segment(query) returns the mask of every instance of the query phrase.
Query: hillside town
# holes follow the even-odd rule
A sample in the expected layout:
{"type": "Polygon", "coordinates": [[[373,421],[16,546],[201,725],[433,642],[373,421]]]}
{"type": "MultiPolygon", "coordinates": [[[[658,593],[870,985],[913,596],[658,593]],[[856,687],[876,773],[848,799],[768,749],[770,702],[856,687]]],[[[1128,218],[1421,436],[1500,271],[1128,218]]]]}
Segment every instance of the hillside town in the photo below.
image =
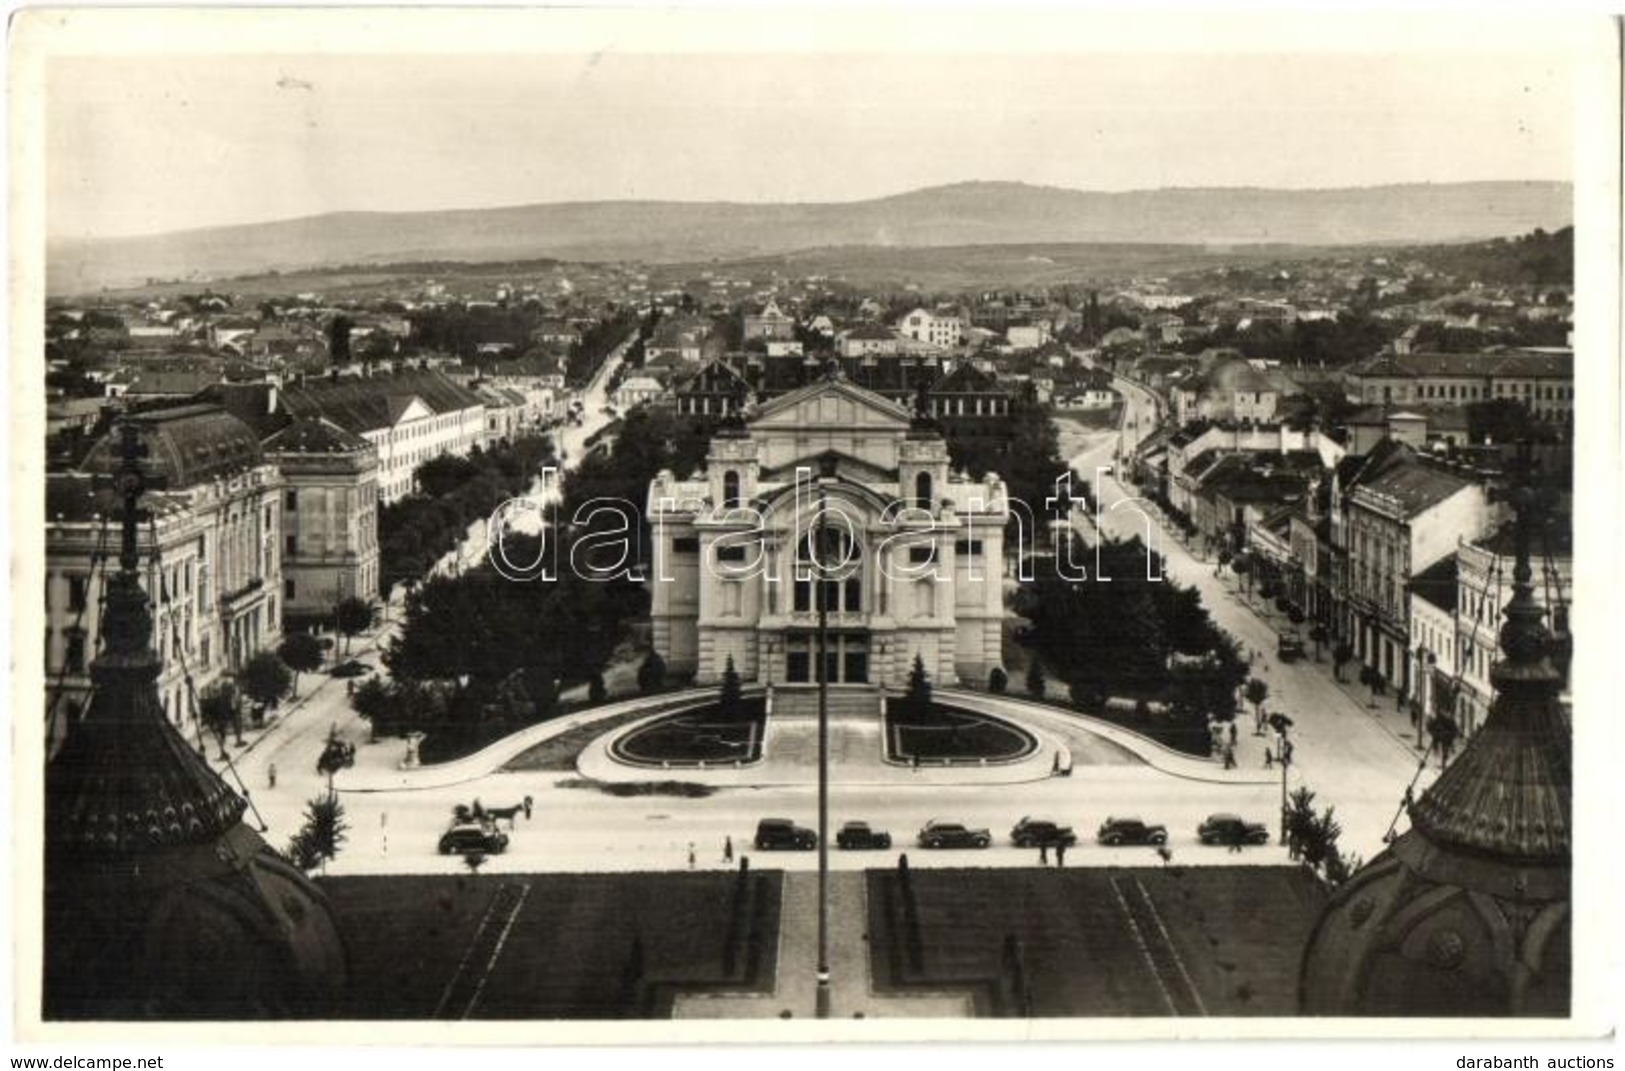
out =
{"type": "MultiPolygon", "coordinates": [[[[717,1018],[839,1014],[912,1016],[1564,1014],[1568,996],[1566,773],[1500,785],[1505,773],[1567,762],[1575,398],[1570,230],[1483,243],[952,294],[742,268],[546,263],[333,271],[334,291],[277,292],[276,277],[50,301],[46,319],[46,738],[54,859],[47,900],[46,1015],[70,1018],[717,1018]],[[106,858],[214,846],[283,897],[217,923],[242,954],[159,964],[143,951],[190,942],[157,915],[119,929],[80,926],[147,902],[107,875],[106,858]],[[1557,914],[1508,946],[1490,921],[1463,938],[1451,913],[1401,910],[1437,851],[1470,855],[1494,890],[1536,874],[1536,909],[1557,914]],[[1473,942],[1471,984],[1441,988],[1392,935],[1421,926],[1473,942]],[[1370,882],[1398,883],[1379,924],[1354,943],[1329,925],[1370,882]],[[559,929],[535,911],[515,930],[530,891],[636,924],[559,929]],[[1028,909],[1072,852],[1067,889],[1100,912],[1028,909]],[[1120,984],[1064,951],[1085,940],[1132,968],[1120,984]],[[826,925],[826,897],[867,912],[874,931],[826,925]],[[1511,996],[1495,988],[1506,957],[1543,965],[1511,996]],[[918,823],[894,869],[863,860],[918,823]],[[1376,970],[1419,971],[1405,986],[1348,987],[1376,970]],[[414,971],[401,968],[401,927],[427,936],[414,971]],[[1489,784],[1515,821],[1480,822],[1489,784]],[[620,797],[663,796],[656,816],[624,810],[620,797]],[[801,970],[835,941],[841,972],[801,970]],[[986,854],[976,869],[953,869],[957,848],[986,854]],[[1087,843],[1065,818],[1103,819],[1087,843]],[[1179,956],[1202,940],[1194,979],[1179,956]],[[845,821],[830,830],[828,780],[845,821]]],[[[188,855],[177,881],[218,866],[188,855]]]]}
{"type": "MultiPolygon", "coordinates": [[[[625,414],[660,409],[707,433],[834,370],[940,429],[957,468],[1001,472],[1024,420],[1054,416],[1104,428],[1121,415],[1125,387],[1155,395],[1159,426],[1141,429],[1121,461],[1141,491],[1208,555],[1241,566],[1315,638],[1426,721],[1442,711],[1470,734],[1484,717],[1495,592],[1505,570],[1505,511],[1495,505],[1509,445],[1533,438],[1550,470],[1565,482],[1575,410],[1566,230],[1496,244],[1475,260],[1425,251],[1022,291],[858,293],[835,278],[705,270],[680,281],[669,267],[553,264],[492,282],[455,272],[451,283],[411,272],[363,297],[266,293],[264,279],[236,294],[228,282],[194,293],[51,302],[48,311],[48,653],[54,701],[78,710],[97,643],[95,554],[107,514],[96,476],[111,472],[110,427],[120,416],[137,416],[159,436],[169,483],[156,497],[153,531],[179,644],[199,689],[232,674],[292,632],[331,628],[334,607],[351,598],[379,607],[419,576],[379,561],[380,515],[423,493],[420,467],[593,423],[587,450],[607,451],[625,414]],[[582,395],[613,350],[617,357],[592,412],[582,395]]],[[[190,718],[174,661],[162,692],[183,723],[190,718]]],[[[1552,522],[1566,545],[1567,507],[1552,522]]]]}

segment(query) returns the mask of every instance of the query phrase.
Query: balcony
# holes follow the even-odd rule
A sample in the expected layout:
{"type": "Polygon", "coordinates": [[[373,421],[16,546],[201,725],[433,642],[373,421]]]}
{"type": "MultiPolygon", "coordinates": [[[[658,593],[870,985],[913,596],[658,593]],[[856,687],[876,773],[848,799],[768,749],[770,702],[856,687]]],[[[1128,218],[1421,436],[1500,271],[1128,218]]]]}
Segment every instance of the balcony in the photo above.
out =
{"type": "Polygon", "coordinates": [[[264,588],[264,580],[260,577],[253,577],[244,585],[235,591],[223,593],[220,599],[220,608],[222,613],[228,613],[238,610],[252,601],[264,588]]]}

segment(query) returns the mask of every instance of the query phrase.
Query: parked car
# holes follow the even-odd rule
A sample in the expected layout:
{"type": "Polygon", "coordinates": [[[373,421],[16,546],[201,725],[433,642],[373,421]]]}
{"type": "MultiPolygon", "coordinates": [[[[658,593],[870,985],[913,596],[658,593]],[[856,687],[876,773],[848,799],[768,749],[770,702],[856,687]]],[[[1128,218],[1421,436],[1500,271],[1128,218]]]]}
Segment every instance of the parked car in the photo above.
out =
{"type": "Polygon", "coordinates": [[[760,821],[757,828],[754,843],[757,850],[810,850],[817,846],[817,834],[812,830],[795,825],[790,819],[768,818],[760,821]]]}
{"type": "Polygon", "coordinates": [[[993,841],[988,829],[972,829],[960,823],[931,820],[918,833],[918,842],[921,847],[933,849],[948,848],[988,848],[993,841]]]}
{"type": "Polygon", "coordinates": [[[892,839],[889,832],[872,829],[866,821],[847,821],[837,833],[837,846],[842,849],[856,850],[889,849],[892,845],[892,839]]]}
{"type": "Polygon", "coordinates": [[[1268,843],[1270,836],[1268,829],[1261,823],[1249,822],[1234,814],[1215,814],[1210,816],[1198,827],[1197,834],[1202,845],[1251,844],[1255,845],[1268,843]]]}
{"type": "Polygon", "coordinates": [[[1305,656],[1305,650],[1302,640],[1294,634],[1288,633],[1278,633],[1277,655],[1281,662],[1292,662],[1305,656]]]}
{"type": "Polygon", "coordinates": [[[363,676],[374,671],[373,667],[361,661],[352,659],[334,667],[330,672],[331,676],[339,678],[354,678],[363,676]]]}
{"type": "Polygon", "coordinates": [[[1063,826],[1049,820],[1023,817],[1011,831],[1011,841],[1016,847],[1027,848],[1042,846],[1052,847],[1062,845],[1070,847],[1077,843],[1078,837],[1071,827],[1063,826]]]}
{"type": "Polygon", "coordinates": [[[1164,825],[1149,824],[1136,817],[1108,817],[1101,825],[1097,833],[1097,842],[1109,846],[1132,845],[1161,845],[1167,842],[1167,831],[1164,825]]]}
{"type": "Polygon", "coordinates": [[[478,823],[456,824],[441,836],[439,843],[439,854],[459,854],[476,851],[492,854],[501,854],[510,843],[507,835],[478,823]]]}

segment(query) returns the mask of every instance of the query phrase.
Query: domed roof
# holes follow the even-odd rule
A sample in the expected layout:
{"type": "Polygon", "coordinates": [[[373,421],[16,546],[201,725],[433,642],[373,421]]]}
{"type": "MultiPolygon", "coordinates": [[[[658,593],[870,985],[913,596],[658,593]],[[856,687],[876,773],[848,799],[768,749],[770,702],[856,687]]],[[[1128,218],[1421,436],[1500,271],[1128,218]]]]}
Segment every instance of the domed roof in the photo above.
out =
{"type": "Polygon", "coordinates": [[[1233,358],[1220,361],[1206,373],[1201,385],[1206,390],[1225,391],[1267,392],[1275,389],[1267,377],[1244,359],[1233,358]]]}
{"type": "MultiPolygon", "coordinates": [[[[263,463],[259,439],[245,422],[214,405],[189,405],[176,408],[146,412],[124,418],[142,429],[142,439],[148,450],[145,472],[164,477],[171,491],[247,471],[263,463]]],[[[80,470],[108,475],[120,467],[119,446],[115,433],[108,434],[91,449],[80,470]]]]}
{"type": "Polygon", "coordinates": [[[162,665],[153,648],[151,605],[139,582],[135,507],[142,488],[131,423],[120,428],[120,485],[125,491],[119,571],[109,576],[102,629],[104,648],[90,667],[93,690],[85,717],[72,727],[46,772],[44,1015],[53,1019],[229,1019],[324,1015],[345,980],[345,951],[324,894],[241,821],[247,805],[187,743],[166,717],[156,690],[162,665]]]}
{"type": "Polygon", "coordinates": [[[1558,697],[1562,678],[1550,661],[1552,642],[1532,593],[1527,517],[1537,493],[1520,491],[1520,534],[1512,597],[1500,637],[1504,657],[1492,668],[1491,681],[1497,693],[1485,725],[1426,793],[1408,809],[1413,827],[1338,890],[1315,927],[1304,953],[1300,983],[1301,1010],[1313,1015],[1564,1017],[1570,1012],[1572,953],[1571,904],[1572,743],[1558,697]]]}

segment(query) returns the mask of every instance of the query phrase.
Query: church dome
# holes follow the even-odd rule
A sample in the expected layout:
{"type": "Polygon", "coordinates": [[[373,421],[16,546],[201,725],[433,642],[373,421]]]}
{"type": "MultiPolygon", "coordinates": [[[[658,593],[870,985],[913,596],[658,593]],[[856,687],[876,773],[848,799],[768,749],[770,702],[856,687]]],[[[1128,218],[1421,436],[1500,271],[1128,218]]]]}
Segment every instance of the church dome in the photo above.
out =
{"type": "Polygon", "coordinates": [[[102,632],[105,645],[91,666],[92,694],[85,717],[71,727],[46,771],[45,904],[43,1013],[46,1019],[236,1019],[328,1016],[346,979],[345,949],[324,893],[242,821],[247,805],[192,748],[165,716],[156,689],[162,665],[152,646],[152,608],[139,583],[136,508],[142,487],[131,424],[122,429],[120,481],[125,505],[119,571],[108,576],[102,632]]]}
{"type": "Polygon", "coordinates": [[[1527,535],[1521,522],[1514,592],[1499,639],[1504,657],[1491,669],[1496,695],[1485,725],[1409,811],[1412,828],[1338,889],[1318,921],[1305,950],[1300,978],[1300,1009],[1311,1016],[1566,1017],[1570,1010],[1572,954],[1571,913],[1572,744],[1559,699],[1562,678],[1549,659],[1552,643],[1532,594],[1527,535]]]}

